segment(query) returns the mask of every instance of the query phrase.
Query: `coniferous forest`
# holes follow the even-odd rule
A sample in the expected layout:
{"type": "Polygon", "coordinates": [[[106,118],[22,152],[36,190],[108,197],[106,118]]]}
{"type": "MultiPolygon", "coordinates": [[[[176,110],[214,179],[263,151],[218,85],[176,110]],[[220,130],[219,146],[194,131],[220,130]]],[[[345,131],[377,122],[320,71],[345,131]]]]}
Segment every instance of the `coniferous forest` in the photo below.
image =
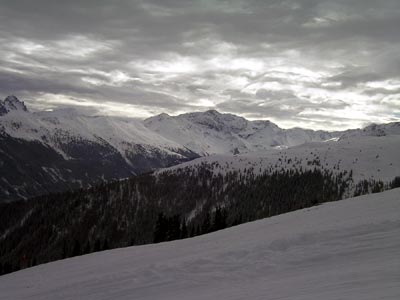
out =
{"type": "Polygon", "coordinates": [[[204,164],[196,169],[186,168],[154,174],[147,174],[120,181],[105,183],[92,188],[38,197],[27,201],[20,201],[0,205],[0,275],[35,265],[69,257],[120,247],[167,241],[196,236],[239,224],[312,206],[325,202],[341,200],[352,189],[356,195],[379,191],[400,186],[399,177],[388,184],[373,181],[353,182],[352,173],[346,171],[333,173],[327,170],[314,169],[307,170],[297,169],[266,172],[256,175],[251,170],[227,172],[223,175],[214,173],[210,165],[204,164]]]}

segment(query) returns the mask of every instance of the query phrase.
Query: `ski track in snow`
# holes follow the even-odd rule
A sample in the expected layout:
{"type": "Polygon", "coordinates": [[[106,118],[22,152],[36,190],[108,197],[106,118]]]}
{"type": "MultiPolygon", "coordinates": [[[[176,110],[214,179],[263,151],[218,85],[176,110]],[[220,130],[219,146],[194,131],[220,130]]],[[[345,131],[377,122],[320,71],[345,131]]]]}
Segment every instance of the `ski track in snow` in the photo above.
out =
{"type": "Polygon", "coordinates": [[[0,277],[0,300],[37,299],[183,299],[187,300],[206,299],[296,299],[300,300],[321,299],[327,300],[346,299],[376,300],[381,299],[400,299],[400,189],[339,201],[241,225],[195,238],[153,245],[139,246],[101,252],[42,265],[0,277]]]}

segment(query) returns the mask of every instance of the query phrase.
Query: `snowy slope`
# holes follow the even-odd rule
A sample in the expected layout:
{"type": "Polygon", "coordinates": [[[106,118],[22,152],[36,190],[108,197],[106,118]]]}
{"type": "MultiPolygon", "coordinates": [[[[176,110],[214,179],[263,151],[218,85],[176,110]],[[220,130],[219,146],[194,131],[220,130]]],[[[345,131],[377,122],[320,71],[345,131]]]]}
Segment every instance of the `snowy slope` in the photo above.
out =
{"type": "Polygon", "coordinates": [[[382,299],[400,299],[400,213],[400,189],[360,197],[327,204],[245,224],[225,230],[194,238],[166,243],[126,248],[97,253],[42,265],[0,277],[0,300],[45,299],[152,299],[183,299],[187,300],[202,299],[297,299],[301,300],[318,299],[330,300],[337,299],[371,300],[382,299]]]}
{"type": "Polygon", "coordinates": [[[12,110],[0,118],[0,125],[5,133],[13,137],[31,141],[35,140],[49,145],[63,155],[68,159],[68,155],[63,151],[62,144],[66,144],[74,140],[81,140],[110,145],[125,156],[127,152],[132,151],[132,144],[139,144],[149,148],[156,147],[170,153],[180,156],[181,155],[170,150],[186,150],[178,144],[167,140],[153,131],[147,129],[141,121],[133,119],[122,119],[106,117],[105,116],[93,117],[83,115],[74,109],[61,109],[56,111],[48,112],[30,113],[24,110],[12,110]]]}
{"type": "Polygon", "coordinates": [[[235,170],[250,170],[256,174],[262,173],[265,171],[271,171],[285,169],[313,169],[315,168],[331,170],[332,172],[345,170],[353,172],[353,178],[355,182],[366,179],[381,180],[385,182],[392,180],[395,176],[400,176],[400,161],[399,157],[400,141],[400,135],[387,135],[383,136],[355,136],[351,138],[345,138],[338,141],[330,141],[322,143],[309,143],[286,149],[278,150],[274,149],[261,152],[235,156],[229,155],[216,155],[203,157],[162,170],[160,172],[182,168],[194,168],[201,164],[206,164],[211,165],[215,173],[224,173],[235,170]]]}
{"type": "Polygon", "coordinates": [[[344,132],[343,133],[340,138],[342,139],[346,139],[354,137],[365,136],[375,136],[396,135],[400,135],[400,122],[391,122],[393,123],[383,124],[372,124],[362,129],[348,130],[344,132]]]}

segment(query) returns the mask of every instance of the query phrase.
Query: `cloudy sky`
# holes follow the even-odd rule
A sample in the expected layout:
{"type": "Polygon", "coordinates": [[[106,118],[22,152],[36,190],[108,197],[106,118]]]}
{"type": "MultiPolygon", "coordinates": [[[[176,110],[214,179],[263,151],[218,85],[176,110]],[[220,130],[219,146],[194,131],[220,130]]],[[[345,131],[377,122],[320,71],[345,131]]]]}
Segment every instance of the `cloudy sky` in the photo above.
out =
{"type": "Polygon", "coordinates": [[[74,106],[91,113],[145,117],[164,112],[171,114],[212,109],[241,115],[250,119],[270,119],[282,127],[300,126],[309,128],[336,129],[361,126],[371,122],[400,121],[400,0],[231,0],[142,0],[75,0],[65,1],[43,0],[0,0],[0,99],[12,93],[26,102],[32,110],[50,109],[59,107],[74,106]]]}

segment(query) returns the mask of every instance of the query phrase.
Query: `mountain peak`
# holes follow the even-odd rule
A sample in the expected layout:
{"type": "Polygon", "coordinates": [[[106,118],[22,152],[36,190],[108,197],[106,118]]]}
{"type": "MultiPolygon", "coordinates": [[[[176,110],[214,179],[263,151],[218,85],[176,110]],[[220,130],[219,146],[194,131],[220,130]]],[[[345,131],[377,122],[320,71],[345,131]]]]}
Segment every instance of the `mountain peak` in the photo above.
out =
{"type": "Polygon", "coordinates": [[[210,110],[204,112],[204,114],[213,115],[221,115],[221,113],[214,109],[210,109],[210,110]]]}
{"type": "Polygon", "coordinates": [[[162,113],[156,116],[157,117],[160,119],[163,119],[171,117],[166,113],[162,113]]]}
{"type": "Polygon", "coordinates": [[[151,124],[153,122],[160,122],[165,120],[169,118],[170,118],[170,114],[169,116],[167,113],[163,113],[156,115],[148,118],[143,121],[147,124],[151,124]]]}
{"type": "Polygon", "coordinates": [[[18,102],[20,101],[17,97],[13,95],[10,95],[6,97],[4,101],[18,102]]]}
{"type": "Polygon", "coordinates": [[[24,102],[19,100],[16,96],[12,95],[8,96],[7,96],[4,101],[0,101],[0,115],[2,115],[6,114],[11,111],[22,111],[26,112],[28,111],[26,106],[25,106],[24,102]]]}

